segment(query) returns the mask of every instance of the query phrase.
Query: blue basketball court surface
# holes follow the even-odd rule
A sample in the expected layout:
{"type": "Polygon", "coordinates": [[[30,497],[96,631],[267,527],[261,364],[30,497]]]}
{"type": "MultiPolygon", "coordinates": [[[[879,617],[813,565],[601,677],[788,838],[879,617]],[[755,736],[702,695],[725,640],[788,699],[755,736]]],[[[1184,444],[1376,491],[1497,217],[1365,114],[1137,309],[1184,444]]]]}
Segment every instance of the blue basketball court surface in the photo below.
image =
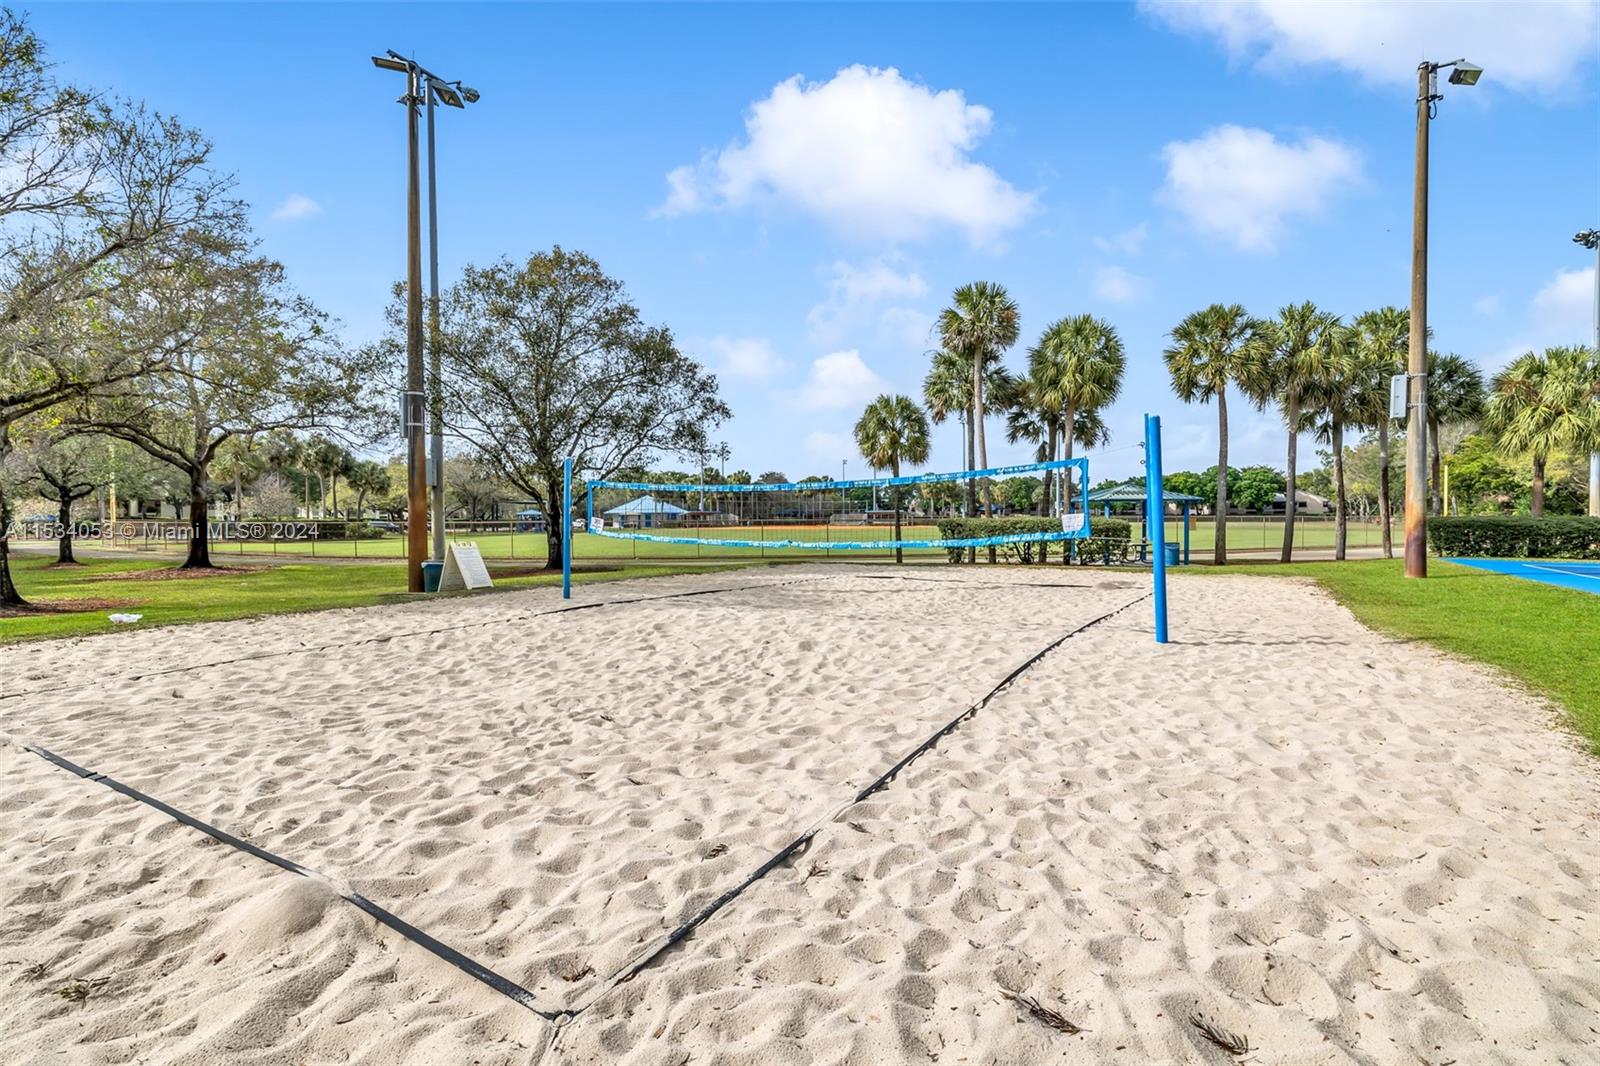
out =
{"type": "Polygon", "coordinates": [[[1585,561],[1550,559],[1505,560],[1450,558],[1445,561],[1600,595],[1600,561],[1585,561]]]}

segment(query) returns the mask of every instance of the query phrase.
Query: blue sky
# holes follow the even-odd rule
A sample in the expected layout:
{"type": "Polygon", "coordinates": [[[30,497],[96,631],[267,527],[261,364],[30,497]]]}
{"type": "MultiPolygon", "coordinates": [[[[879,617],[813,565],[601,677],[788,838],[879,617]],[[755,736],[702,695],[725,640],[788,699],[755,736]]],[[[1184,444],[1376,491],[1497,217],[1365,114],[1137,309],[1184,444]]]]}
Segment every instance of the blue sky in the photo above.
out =
{"type": "MultiPolygon", "coordinates": [[[[440,116],[441,273],[447,284],[462,266],[560,244],[588,252],[624,283],[647,318],[671,326],[684,348],[717,370],[735,417],[715,434],[733,448],[731,467],[804,475],[861,469],[848,433],[864,402],[886,388],[919,396],[933,317],[956,286],[981,277],[1005,283],[1021,305],[1023,339],[1010,362],[1056,317],[1090,311],[1118,327],[1130,354],[1123,396],[1108,414],[1114,442],[1090,457],[1093,480],[1138,473],[1141,414],[1164,416],[1168,470],[1215,462],[1215,411],[1173,398],[1160,357],[1167,330],[1187,312],[1221,299],[1263,315],[1304,298],[1346,315],[1408,298],[1415,63],[1467,56],[1487,69],[1477,88],[1447,87],[1433,129],[1431,319],[1437,345],[1495,368],[1526,347],[1588,340],[1593,265],[1570,235],[1600,222],[1600,4],[1295,4],[1249,0],[1197,6],[1090,4],[963,7],[952,5],[51,5],[30,12],[64,78],[146,100],[204,130],[253,207],[266,252],[284,260],[296,285],[341,320],[352,343],[375,335],[389,286],[403,273],[404,128],[399,76],[372,68],[368,56],[392,47],[483,92],[478,106],[440,116]]],[[[1233,462],[1283,464],[1284,439],[1273,417],[1233,403],[1233,462]]],[[[954,424],[937,431],[931,468],[962,466],[954,424]]],[[[1029,459],[990,423],[991,462],[1029,459]]]]}

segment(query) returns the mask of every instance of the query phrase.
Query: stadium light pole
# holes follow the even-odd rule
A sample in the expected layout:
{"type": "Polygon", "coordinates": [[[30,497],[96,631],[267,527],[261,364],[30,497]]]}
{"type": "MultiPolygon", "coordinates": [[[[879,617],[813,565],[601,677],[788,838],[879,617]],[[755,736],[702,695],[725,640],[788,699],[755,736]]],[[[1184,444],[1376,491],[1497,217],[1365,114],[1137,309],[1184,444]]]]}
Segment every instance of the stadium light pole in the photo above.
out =
{"type": "Polygon", "coordinates": [[[428,184],[429,272],[428,364],[432,382],[430,410],[430,448],[433,464],[431,472],[432,556],[434,561],[443,563],[445,551],[445,502],[444,498],[442,360],[439,343],[440,331],[438,263],[437,190],[435,146],[435,101],[460,109],[481,99],[479,92],[458,82],[447,82],[422,70],[427,81],[426,132],[428,184]]]}
{"type": "Polygon", "coordinates": [[[406,93],[397,100],[406,107],[408,155],[407,173],[406,388],[402,403],[402,420],[407,446],[407,587],[410,592],[424,591],[422,566],[427,554],[427,479],[422,402],[425,393],[421,290],[420,217],[418,143],[418,105],[421,101],[421,67],[390,50],[385,56],[372,56],[372,63],[379,68],[401,72],[407,76],[406,93]]]}
{"type": "MultiPolygon", "coordinates": [[[[1600,361],[1600,230],[1590,229],[1577,233],[1573,239],[1575,243],[1596,252],[1596,265],[1594,315],[1594,350],[1596,359],[1600,361]]],[[[1589,457],[1589,489],[1588,514],[1600,518],[1600,448],[1591,451],[1589,457]]]]}
{"type": "Polygon", "coordinates": [[[1409,340],[1407,372],[1411,387],[1407,421],[1405,519],[1405,575],[1409,578],[1427,577],[1426,519],[1428,498],[1426,353],[1427,349],[1427,283],[1429,128],[1436,101],[1443,98],[1437,91],[1437,74],[1440,69],[1452,68],[1448,78],[1451,84],[1470,86],[1477,83],[1483,69],[1462,59],[1446,63],[1422,62],[1418,67],[1418,80],[1412,276],[1409,340]]]}

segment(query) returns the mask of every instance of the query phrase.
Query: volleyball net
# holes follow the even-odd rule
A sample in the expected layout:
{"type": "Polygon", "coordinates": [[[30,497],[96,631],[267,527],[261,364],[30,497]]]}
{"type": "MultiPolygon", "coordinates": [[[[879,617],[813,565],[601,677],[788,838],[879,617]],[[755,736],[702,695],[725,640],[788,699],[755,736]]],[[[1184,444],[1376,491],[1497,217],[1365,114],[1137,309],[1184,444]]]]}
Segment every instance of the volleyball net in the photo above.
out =
{"type": "Polygon", "coordinates": [[[589,480],[574,503],[584,509],[586,532],[599,537],[655,544],[735,549],[843,551],[931,551],[1078,540],[1089,536],[1087,460],[1079,458],[954,472],[852,480],[811,478],[797,482],[714,483],[589,480]],[[968,509],[976,516],[1034,518],[1027,529],[985,531],[957,521],[968,509]]]}

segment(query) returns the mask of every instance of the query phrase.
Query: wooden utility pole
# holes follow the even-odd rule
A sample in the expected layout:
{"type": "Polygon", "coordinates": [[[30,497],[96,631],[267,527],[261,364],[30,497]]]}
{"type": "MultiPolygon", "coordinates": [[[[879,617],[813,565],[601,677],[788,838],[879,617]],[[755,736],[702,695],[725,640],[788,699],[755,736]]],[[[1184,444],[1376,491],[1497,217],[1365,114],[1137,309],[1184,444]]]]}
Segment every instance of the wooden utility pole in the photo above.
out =
{"type": "Polygon", "coordinates": [[[404,102],[407,109],[408,137],[407,243],[407,384],[406,425],[408,466],[407,519],[407,576],[408,592],[424,591],[422,565],[428,556],[428,496],[424,426],[420,399],[425,391],[423,339],[418,105],[421,98],[421,73],[413,66],[408,71],[407,95],[404,102]]]}
{"type": "Polygon", "coordinates": [[[1426,374],[1429,127],[1434,95],[1433,84],[1437,68],[1426,61],[1418,67],[1416,154],[1409,347],[1407,368],[1410,400],[1407,422],[1404,533],[1405,576],[1419,578],[1427,576],[1426,518],[1427,514],[1427,449],[1426,432],[1427,378],[1426,374]]]}

